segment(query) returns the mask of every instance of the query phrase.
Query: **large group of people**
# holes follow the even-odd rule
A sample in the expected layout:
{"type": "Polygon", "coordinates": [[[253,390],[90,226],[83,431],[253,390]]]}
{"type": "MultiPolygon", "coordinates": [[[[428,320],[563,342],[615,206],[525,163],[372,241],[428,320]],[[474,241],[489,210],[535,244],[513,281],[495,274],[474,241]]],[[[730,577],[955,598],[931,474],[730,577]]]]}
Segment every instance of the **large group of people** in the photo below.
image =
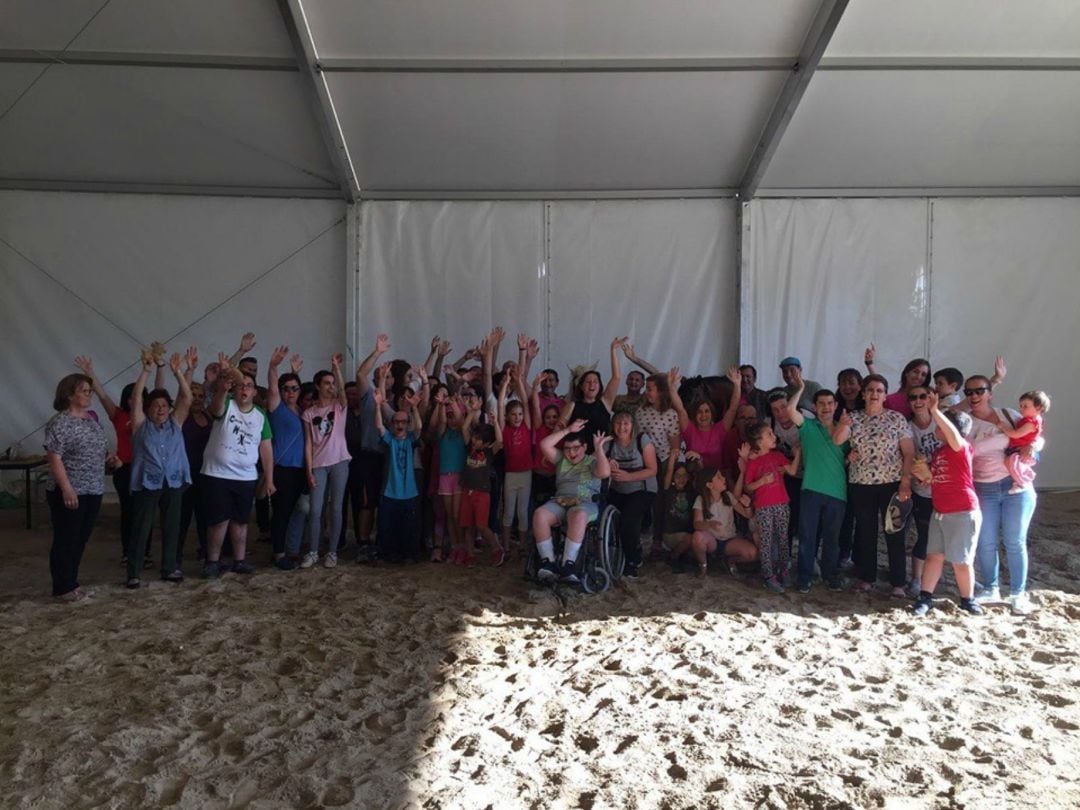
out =
{"type": "Polygon", "coordinates": [[[338,566],[342,546],[355,539],[357,561],[380,565],[417,561],[471,566],[484,559],[494,567],[536,549],[538,579],[576,581],[575,561],[602,501],[617,507],[626,578],[638,578],[649,559],[665,559],[678,571],[755,571],[768,591],[808,593],[818,579],[830,590],[868,591],[877,589],[879,535],[884,534],[890,596],[913,600],[916,615],[929,613],[946,560],[954,572],[961,610],[978,615],[986,603],[1006,601],[1014,613],[1027,614],[1027,531],[1037,501],[1033,483],[1049,398],[1042,390],[1025,392],[1017,410],[993,406],[993,390],[1007,372],[999,357],[992,377],[946,368],[933,373],[928,359],[913,359],[904,367],[897,391],[875,369],[876,347],[864,351],[865,372],[845,367],[832,390],[804,376],[801,359],[790,355],[778,363],[784,386],[762,391],[753,365],[733,366],[723,375],[689,387],[676,366],[665,373],[637,355],[627,336],[611,340],[607,382],[593,365],[574,368],[563,394],[556,369],[532,370],[540,345],[526,334],[517,335],[517,359],[497,362],[506,333],[497,327],[451,364],[449,342],[434,336],[425,361],[385,360],[393,344],[382,334],[348,380],[341,353],[306,380],[303,359],[283,344],[271,352],[263,388],[259,383],[254,334],[244,334],[237,352],[200,367],[197,348],[170,355],[159,343],[141,351],[138,378],[114,401],[97,378],[90,358],[75,358],[79,372],[60,379],[44,440],[52,480],[47,492],[54,530],[50,561],[54,596],[74,602],[85,597],[77,572],[111,473],[120,504],[122,557],[127,588],[139,588],[152,562],[153,524],[160,523],[160,577],[182,582],[185,541],[193,521],[203,578],[255,572],[247,531],[253,512],[272,567],[284,571],[338,566]],[[999,541],[1004,545],[1011,593],[1003,601],[999,583],[999,541]],[[91,402],[95,393],[115,433],[115,451],[91,402]],[[634,365],[621,394],[623,358],[634,365]],[[558,528],[564,540],[558,555],[552,533],[558,528]],[[174,393],[165,384],[166,368],[176,380],[174,393]]]}

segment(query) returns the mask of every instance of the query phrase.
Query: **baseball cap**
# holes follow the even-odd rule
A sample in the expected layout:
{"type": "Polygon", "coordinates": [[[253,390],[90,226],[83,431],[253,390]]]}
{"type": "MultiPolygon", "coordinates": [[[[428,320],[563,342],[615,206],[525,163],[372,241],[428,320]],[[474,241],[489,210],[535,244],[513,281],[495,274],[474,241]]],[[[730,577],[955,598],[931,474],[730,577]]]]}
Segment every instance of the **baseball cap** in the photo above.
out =
{"type": "Polygon", "coordinates": [[[782,368],[789,366],[795,366],[801,368],[801,362],[799,358],[795,356],[787,356],[780,362],[779,367],[782,368]]]}

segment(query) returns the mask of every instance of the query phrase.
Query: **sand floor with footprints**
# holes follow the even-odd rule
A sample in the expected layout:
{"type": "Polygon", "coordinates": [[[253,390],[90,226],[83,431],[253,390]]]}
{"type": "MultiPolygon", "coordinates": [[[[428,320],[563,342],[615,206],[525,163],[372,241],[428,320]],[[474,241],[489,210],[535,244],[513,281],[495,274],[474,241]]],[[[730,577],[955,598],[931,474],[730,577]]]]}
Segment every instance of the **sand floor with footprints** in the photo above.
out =
{"type": "Polygon", "coordinates": [[[679,576],[656,564],[636,583],[591,597],[534,588],[521,581],[519,567],[462,569],[431,565],[376,569],[344,562],[337,568],[185,582],[177,588],[147,575],[148,587],[131,593],[120,587],[114,514],[106,514],[88,552],[82,579],[96,594],[78,606],[56,604],[47,597],[47,532],[0,529],[0,803],[5,807],[431,807],[641,807],[1074,807],[1080,804],[1080,556],[1080,495],[1045,495],[1031,536],[1034,615],[1014,618],[1002,606],[975,620],[942,601],[930,620],[915,620],[900,601],[825,592],[770,596],[751,578],[679,576]]]}

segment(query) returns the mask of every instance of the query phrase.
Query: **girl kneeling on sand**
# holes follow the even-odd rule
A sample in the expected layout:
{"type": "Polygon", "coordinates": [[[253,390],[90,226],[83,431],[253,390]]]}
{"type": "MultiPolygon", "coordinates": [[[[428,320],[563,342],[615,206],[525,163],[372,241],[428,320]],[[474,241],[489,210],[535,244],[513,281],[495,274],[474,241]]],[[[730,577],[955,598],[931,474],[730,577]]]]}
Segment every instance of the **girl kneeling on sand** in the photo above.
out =
{"type": "Polygon", "coordinates": [[[728,491],[725,475],[717,469],[711,468],[698,473],[698,489],[700,493],[693,505],[693,527],[692,548],[698,564],[699,577],[707,573],[707,555],[717,552],[728,567],[732,563],[752,563],[758,559],[758,549],[751,540],[736,536],[735,512],[749,519],[751,515],[750,509],[728,491]]]}

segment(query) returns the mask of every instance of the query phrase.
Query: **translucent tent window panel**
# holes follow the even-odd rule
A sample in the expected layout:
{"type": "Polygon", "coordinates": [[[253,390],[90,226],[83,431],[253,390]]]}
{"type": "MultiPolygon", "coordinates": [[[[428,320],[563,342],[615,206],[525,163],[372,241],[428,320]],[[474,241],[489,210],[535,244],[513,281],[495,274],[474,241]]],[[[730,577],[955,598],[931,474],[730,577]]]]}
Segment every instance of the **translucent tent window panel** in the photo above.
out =
{"type": "Polygon", "coordinates": [[[1004,353],[1008,362],[1008,377],[994,392],[994,406],[1017,408],[1019,394],[1032,389],[1046,390],[1055,401],[1045,423],[1047,446],[1038,468],[1037,487],[1080,487],[1080,435],[1073,426],[1073,403],[1080,399],[1080,379],[1076,337],[1080,332],[1080,310],[1077,306],[1077,292],[1080,288],[1080,199],[933,200],[933,238],[931,355],[958,367],[966,374],[991,373],[995,355],[1004,353]]]}
{"type": "Polygon", "coordinates": [[[542,203],[506,202],[371,202],[363,203],[359,289],[359,345],[355,350],[358,358],[368,354],[378,333],[388,333],[393,341],[391,356],[419,363],[426,359],[433,334],[452,341],[452,361],[474,345],[495,325],[503,325],[509,331],[499,359],[516,359],[516,333],[522,330],[541,340],[545,337],[546,283],[544,276],[543,209],[542,203]]]}
{"type": "MultiPolygon", "coordinates": [[[[162,339],[173,352],[197,344],[202,366],[216,358],[218,351],[234,352],[244,331],[255,331],[262,374],[273,345],[284,343],[307,359],[306,368],[320,368],[344,345],[345,205],[334,201],[13,192],[0,192],[0,236],[19,252],[0,244],[0,320],[14,338],[13,349],[0,355],[0,372],[7,383],[0,395],[0,450],[37,429],[49,418],[55,383],[74,369],[72,359],[81,353],[93,357],[98,374],[115,399],[122,385],[136,378],[139,345],[162,339]]],[[[25,441],[28,451],[41,446],[25,441]]]]}
{"type": "MultiPolygon", "coordinates": [[[[0,124],[0,174],[9,178],[82,180],[318,188],[336,188],[335,176],[307,101],[299,73],[53,65],[0,124]]],[[[0,98],[15,97],[37,73],[23,65],[0,65],[0,98]]]]}
{"type": "Polygon", "coordinates": [[[879,352],[878,370],[890,380],[890,390],[895,390],[901,368],[908,360],[925,354],[929,312],[929,276],[927,270],[927,204],[925,200],[774,200],[751,201],[748,269],[742,281],[742,359],[758,367],[760,388],[783,384],[777,363],[787,355],[800,356],[806,377],[829,387],[835,386],[837,371],[847,367],[862,368],[863,349],[873,341],[879,352]]]}
{"type": "Polygon", "coordinates": [[[797,53],[817,6],[801,0],[757,0],[753,3],[717,2],[713,0],[688,0],[673,6],[648,0],[552,0],[540,3],[529,0],[508,0],[495,5],[487,0],[448,0],[434,3],[423,0],[319,0],[304,5],[321,56],[380,58],[481,58],[526,59],[532,58],[735,57],[789,56],[797,53]]]}
{"type": "Polygon", "coordinates": [[[66,46],[75,51],[177,53],[195,53],[221,55],[291,57],[293,53],[287,33],[275,3],[269,0],[186,0],[112,0],[102,9],[102,0],[3,0],[0,15],[4,22],[0,29],[0,48],[58,50],[66,46]],[[67,44],[86,25],[85,29],[74,41],[67,44]]]}
{"type": "MultiPolygon", "coordinates": [[[[596,361],[605,381],[609,375],[609,349],[612,338],[628,334],[639,356],[664,369],[680,364],[684,374],[714,374],[736,360],[737,318],[737,271],[735,265],[735,204],[728,200],[661,200],[653,201],[550,202],[551,249],[549,261],[551,360],[565,377],[568,366],[596,361]]],[[[624,376],[631,366],[621,355],[624,376]]]]}
{"type": "Polygon", "coordinates": [[[371,190],[536,189],[711,188],[735,184],[784,78],[780,72],[540,75],[536,74],[329,74],[337,110],[362,188],[371,190]]]}
{"type": "Polygon", "coordinates": [[[829,45],[826,56],[1001,57],[1080,57],[1080,5],[1072,0],[949,0],[859,0],[849,4],[829,45]]]}
{"type": "Polygon", "coordinates": [[[870,188],[1080,185],[1080,83],[1075,72],[1033,71],[818,71],[809,86],[766,173],[763,188],[870,188]]]}

